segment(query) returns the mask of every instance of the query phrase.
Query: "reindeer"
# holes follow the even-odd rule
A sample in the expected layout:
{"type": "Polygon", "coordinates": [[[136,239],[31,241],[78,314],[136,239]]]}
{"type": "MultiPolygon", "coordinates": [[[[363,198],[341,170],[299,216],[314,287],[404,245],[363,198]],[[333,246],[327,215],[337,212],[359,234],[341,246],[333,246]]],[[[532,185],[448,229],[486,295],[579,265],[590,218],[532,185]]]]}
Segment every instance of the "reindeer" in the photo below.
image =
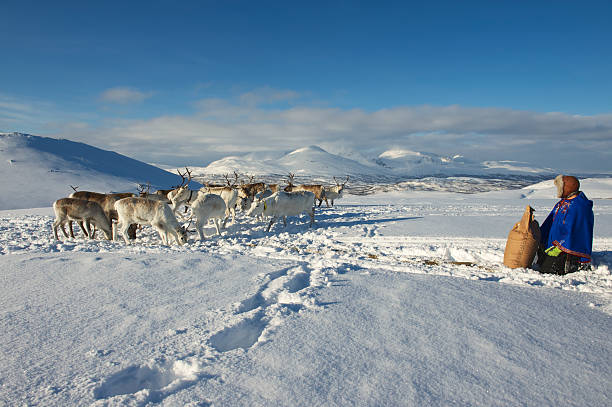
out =
{"type": "Polygon", "coordinates": [[[180,225],[169,205],[163,202],[140,197],[129,197],[117,201],[114,205],[119,217],[118,225],[126,244],[130,244],[127,237],[127,232],[129,225],[135,223],[143,225],[149,224],[158,231],[163,244],[170,245],[169,237],[172,236],[177,244],[181,245],[187,241],[187,232],[185,228],[180,225]]]}
{"type": "Polygon", "coordinates": [[[329,207],[325,194],[325,190],[322,185],[315,185],[317,184],[309,185],[293,185],[295,174],[289,173],[288,180],[288,185],[284,189],[285,192],[289,192],[308,191],[314,193],[314,200],[313,204],[315,204],[318,199],[318,207],[320,207],[324,199],[329,207]]]}
{"type": "MultiPolygon", "coordinates": [[[[101,206],[96,202],[72,198],[62,198],[54,202],[53,207],[56,218],[53,224],[53,231],[55,239],[59,240],[57,228],[60,227],[65,237],[69,237],[64,228],[64,224],[70,221],[78,221],[84,233],[92,239],[94,238],[94,233],[88,227],[92,224],[103,230],[108,240],[112,240],[112,232],[111,223],[104,212],[101,206]],[[82,226],[84,222],[86,227],[82,226]]],[[[70,236],[74,238],[73,230],[70,228],[70,236]]]]}
{"type": "Polygon", "coordinates": [[[210,193],[218,195],[222,197],[226,204],[227,210],[227,215],[232,215],[232,223],[235,223],[236,211],[236,207],[238,199],[238,192],[236,188],[236,183],[238,180],[238,175],[234,170],[234,180],[232,181],[230,180],[229,175],[224,175],[226,182],[227,186],[220,187],[216,187],[206,186],[200,189],[200,193],[210,193]]]}
{"type": "MultiPolygon", "coordinates": [[[[133,197],[134,193],[115,193],[107,194],[88,191],[76,191],[69,195],[69,198],[79,199],[98,203],[102,208],[106,216],[111,223],[111,228],[112,226],[113,220],[118,220],[117,212],[115,211],[114,204],[117,200],[127,197],[133,197]]],[[[136,231],[137,225],[131,225],[129,231],[130,239],[136,239],[136,231]]],[[[68,222],[71,235],[73,234],[72,229],[72,221],[68,222]]],[[[80,220],[78,223],[85,234],[85,228],[80,220]]],[[[92,233],[95,237],[95,227],[92,233]]],[[[89,224],[85,227],[89,229],[89,224]]]]}
{"type": "Polygon", "coordinates": [[[240,201],[239,205],[242,210],[246,210],[251,204],[254,200],[256,194],[262,192],[266,190],[266,186],[263,182],[253,183],[254,176],[249,176],[249,183],[245,183],[241,184],[238,188],[238,196],[240,201]]]}
{"type": "Polygon", "coordinates": [[[329,187],[325,187],[326,205],[328,200],[332,201],[331,202],[331,206],[333,207],[335,198],[336,199],[342,198],[345,186],[349,179],[349,176],[347,176],[345,182],[341,183],[333,176],[335,183],[336,181],[336,186],[329,187]]]}
{"type": "Polygon", "coordinates": [[[287,226],[286,219],[287,216],[297,216],[304,212],[308,213],[310,217],[310,228],[314,223],[314,216],[315,208],[313,207],[314,193],[307,191],[290,192],[279,191],[266,198],[255,201],[247,213],[248,216],[256,216],[260,215],[267,216],[271,216],[272,218],[267,227],[267,231],[269,231],[274,222],[282,216],[285,228],[287,226]]]}
{"type": "Polygon", "coordinates": [[[228,217],[226,204],[222,197],[218,195],[210,193],[204,193],[200,192],[191,206],[192,212],[192,216],[196,217],[195,227],[201,241],[204,240],[203,228],[206,222],[211,219],[213,220],[217,235],[220,235],[220,220],[223,219],[222,228],[224,228],[228,217]]]}
{"type": "MultiPolygon", "coordinates": [[[[181,184],[177,186],[166,195],[171,203],[171,207],[174,213],[182,205],[189,206],[197,197],[198,191],[196,191],[189,189],[189,184],[192,178],[191,171],[185,166],[185,173],[181,173],[177,168],[178,175],[182,177],[181,184]]],[[[187,212],[187,206],[184,211],[187,212]]]]}

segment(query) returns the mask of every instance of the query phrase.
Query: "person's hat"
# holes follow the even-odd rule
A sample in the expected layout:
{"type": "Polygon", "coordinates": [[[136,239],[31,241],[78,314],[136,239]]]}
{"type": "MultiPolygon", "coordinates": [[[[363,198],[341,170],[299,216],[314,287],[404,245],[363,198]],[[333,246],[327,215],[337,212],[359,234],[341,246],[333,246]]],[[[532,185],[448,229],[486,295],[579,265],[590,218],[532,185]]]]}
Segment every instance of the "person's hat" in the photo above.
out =
{"type": "Polygon", "coordinates": [[[554,183],[557,189],[557,198],[567,198],[571,195],[577,193],[579,190],[580,185],[579,181],[576,177],[563,175],[562,174],[555,177],[554,183]]]}

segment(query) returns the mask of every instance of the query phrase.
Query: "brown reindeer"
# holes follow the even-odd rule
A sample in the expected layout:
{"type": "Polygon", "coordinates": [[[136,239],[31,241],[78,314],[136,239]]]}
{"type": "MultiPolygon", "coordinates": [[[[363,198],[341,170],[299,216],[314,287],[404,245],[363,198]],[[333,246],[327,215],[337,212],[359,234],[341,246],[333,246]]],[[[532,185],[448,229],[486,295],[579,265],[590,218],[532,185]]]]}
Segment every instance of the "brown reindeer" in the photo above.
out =
{"type": "Polygon", "coordinates": [[[257,193],[262,192],[266,190],[266,185],[262,182],[254,183],[254,176],[249,176],[249,183],[245,183],[241,184],[238,188],[238,196],[240,201],[240,205],[243,210],[246,210],[251,204],[254,200],[257,193]]]}
{"type": "Polygon", "coordinates": [[[325,190],[323,186],[314,184],[308,185],[293,185],[295,174],[289,173],[288,180],[288,185],[284,189],[285,192],[290,192],[307,191],[312,192],[315,196],[314,203],[318,202],[318,207],[320,207],[324,199],[328,207],[329,205],[325,194],[325,190]]]}
{"type": "MultiPolygon", "coordinates": [[[[57,229],[60,227],[65,237],[69,237],[63,225],[71,221],[77,221],[81,226],[85,234],[92,239],[94,238],[94,231],[89,229],[91,224],[103,230],[108,240],[112,240],[112,230],[111,223],[101,206],[96,202],[72,198],[62,198],[54,202],[53,207],[56,218],[53,224],[53,231],[55,239],[59,240],[57,229]]],[[[70,228],[70,234],[73,239],[75,237],[70,228]]]]}
{"type": "MultiPolygon", "coordinates": [[[[113,193],[107,194],[88,191],[76,191],[68,197],[97,203],[100,205],[106,216],[112,224],[113,220],[118,220],[118,216],[113,204],[120,199],[135,196],[133,193],[113,193]]],[[[136,233],[137,225],[130,225],[129,232],[130,239],[136,239],[136,233]]],[[[73,223],[69,222],[69,227],[71,235],[73,235],[72,224],[73,223]]],[[[79,225],[85,234],[85,228],[80,221],[79,225]]],[[[95,236],[95,228],[93,233],[95,236]]]]}

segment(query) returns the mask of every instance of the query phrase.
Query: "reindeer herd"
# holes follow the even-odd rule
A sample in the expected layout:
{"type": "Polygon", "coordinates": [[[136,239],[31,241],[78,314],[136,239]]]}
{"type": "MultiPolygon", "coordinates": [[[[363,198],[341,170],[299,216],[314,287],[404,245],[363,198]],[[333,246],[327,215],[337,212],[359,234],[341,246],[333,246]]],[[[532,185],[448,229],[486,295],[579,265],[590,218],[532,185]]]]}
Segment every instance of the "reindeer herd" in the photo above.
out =
{"type": "Polygon", "coordinates": [[[68,226],[70,237],[75,238],[72,222],[77,222],[83,234],[91,239],[95,238],[96,228],[102,231],[108,240],[116,240],[118,229],[127,245],[136,238],[137,229],[142,225],[150,225],[159,233],[162,243],[166,245],[171,245],[171,238],[180,246],[188,241],[188,228],[181,225],[177,217],[177,212],[184,207],[184,214],[178,216],[189,216],[189,225],[195,218],[195,228],[200,240],[205,240],[203,229],[208,222],[213,221],[218,236],[231,215],[234,224],[237,209],[242,211],[248,216],[256,217],[263,222],[266,218],[270,219],[266,230],[269,231],[274,222],[281,217],[286,227],[286,216],[297,216],[306,212],[310,217],[310,226],[314,225],[314,212],[317,201],[319,208],[324,200],[327,206],[333,205],[335,200],[341,198],[349,177],[342,183],[335,178],[336,186],[329,187],[320,185],[294,185],[295,174],[289,173],[287,185],[283,189],[277,184],[253,183],[254,177],[250,176],[248,182],[238,183],[239,174],[235,172],[232,180],[229,175],[224,175],[226,185],[214,185],[207,183],[199,190],[190,190],[189,185],[192,178],[191,172],[187,167],[184,173],[177,171],[182,180],[180,184],[169,190],[159,190],[150,194],[150,185],[139,185],[139,194],[127,193],[111,193],[107,194],[87,191],[78,191],[76,187],[72,187],[74,191],[69,197],[58,199],[53,205],[55,216],[53,231],[55,239],[59,240],[58,227],[66,238],[68,235],[64,225],[68,226]]]}

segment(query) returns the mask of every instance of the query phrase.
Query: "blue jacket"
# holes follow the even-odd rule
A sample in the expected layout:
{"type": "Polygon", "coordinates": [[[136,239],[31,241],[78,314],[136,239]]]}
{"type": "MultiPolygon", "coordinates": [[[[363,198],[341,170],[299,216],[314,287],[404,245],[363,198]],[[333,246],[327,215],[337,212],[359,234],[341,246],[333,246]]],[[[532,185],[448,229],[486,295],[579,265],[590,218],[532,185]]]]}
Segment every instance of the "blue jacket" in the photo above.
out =
{"type": "Polygon", "coordinates": [[[593,202],[586,197],[582,191],[575,198],[569,199],[563,199],[557,203],[540,228],[541,232],[541,242],[545,249],[549,248],[554,245],[564,252],[580,257],[580,261],[584,263],[591,261],[594,219],[593,209],[593,202]]]}

